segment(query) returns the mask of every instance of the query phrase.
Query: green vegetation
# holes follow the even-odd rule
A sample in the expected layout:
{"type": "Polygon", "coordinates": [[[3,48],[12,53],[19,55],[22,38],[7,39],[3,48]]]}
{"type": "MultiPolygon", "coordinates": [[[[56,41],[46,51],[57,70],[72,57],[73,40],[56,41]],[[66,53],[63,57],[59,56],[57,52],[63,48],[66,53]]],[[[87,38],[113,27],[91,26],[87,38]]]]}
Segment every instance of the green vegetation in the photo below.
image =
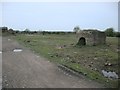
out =
{"type": "Polygon", "coordinates": [[[107,28],[105,31],[106,35],[109,37],[120,37],[120,32],[115,32],[113,28],[107,28]]]}
{"type": "Polygon", "coordinates": [[[40,34],[41,35],[35,34],[19,34],[13,37],[16,39],[21,43],[32,50],[41,55],[47,58],[51,61],[55,63],[58,63],[66,66],[76,71],[81,73],[90,79],[91,79],[104,84],[107,87],[117,87],[117,80],[115,79],[110,79],[106,78],[102,75],[101,70],[115,71],[117,74],[120,73],[118,70],[118,51],[119,53],[118,46],[118,39],[120,38],[114,37],[107,37],[106,45],[90,46],[76,46],[77,41],[78,41],[75,35],[76,34],[48,34],[44,35],[40,34]],[[110,63],[111,65],[106,66],[106,63],[110,63]]]}
{"type": "MultiPolygon", "coordinates": [[[[43,30],[37,31],[32,31],[26,28],[24,31],[14,30],[12,28],[8,29],[8,27],[0,27],[2,31],[4,34],[2,34],[7,36],[8,35],[22,34],[44,34],[42,35],[49,34],[64,34],[68,33],[69,34],[73,34],[78,32],[81,31],[80,27],[79,26],[75,26],[73,29],[73,32],[63,32],[65,31],[61,32],[59,32],[53,31],[55,32],[43,31],[45,30],[41,31],[43,30]]],[[[120,37],[120,32],[116,31],[118,32],[114,31],[114,29],[112,28],[108,28],[104,31],[106,34],[106,36],[111,37],[120,37]]],[[[92,30],[94,29],[90,29],[88,30],[92,30]]]]}
{"type": "Polygon", "coordinates": [[[73,31],[76,33],[80,31],[81,30],[79,26],[75,26],[77,27],[74,27],[73,31]]]}
{"type": "MultiPolygon", "coordinates": [[[[108,71],[113,71],[117,73],[117,74],[120,73],[118,69],[118,63],[120,63],[120,62],[118,59],[118,53],[120,50],[118,47],[118,43],[120,35],[120,32],[114,32],[114,30],[113,28],[109,28],[105,30],[106,35],[108,36],[106,40],[106,45],[90,46],[78,46],[76,45],[78,41],[76,37],[75,32],[79,31],[80,30],[79,26],[77,26],[74,28],[74,32],[57,32],[39,31],[30,31],[29,29],[25,29],[25,31],[21,31],[10,29],[9,29],[6,27],[2,27],[2,36],[13,36],[15,40],[16,39],[22,44],[34,51],[36,53],[41,55],[45,57],[52,62],[61,64],[71,69],[84,75],[90,79],[97,81],[104,84],[107,87],[117,87],[118,85],[118,80],[116,79],[112,79],[106,78],[103,76],[101,71],[103,70],[108,71]]],[[[0,34],[1,36],[1,32],[0,34]]]]}

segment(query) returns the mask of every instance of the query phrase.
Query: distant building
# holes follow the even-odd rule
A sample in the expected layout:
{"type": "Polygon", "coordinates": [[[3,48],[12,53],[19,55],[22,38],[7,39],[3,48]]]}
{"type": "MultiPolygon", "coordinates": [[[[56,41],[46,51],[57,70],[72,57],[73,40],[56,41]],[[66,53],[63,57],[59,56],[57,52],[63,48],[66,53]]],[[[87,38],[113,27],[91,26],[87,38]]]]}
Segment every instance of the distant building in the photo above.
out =
{"type": "Polygon", "coordinates": [[[105,44],[106,42],[106,37],[105,33],[97,30],[82,30],[78,32],[77,35],[78,41],[77,45],[94,45],[105,44]]]}

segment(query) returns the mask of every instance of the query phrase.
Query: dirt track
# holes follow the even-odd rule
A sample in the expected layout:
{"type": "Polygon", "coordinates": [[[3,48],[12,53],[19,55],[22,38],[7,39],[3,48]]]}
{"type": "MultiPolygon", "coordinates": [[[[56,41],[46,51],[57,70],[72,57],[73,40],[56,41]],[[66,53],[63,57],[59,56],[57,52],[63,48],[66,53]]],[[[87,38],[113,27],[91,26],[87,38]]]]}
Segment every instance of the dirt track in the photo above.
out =
{"type": "Polygon", "coordinates": [[[8,38],[4,37],[2,42],[3,48],[2,46],[3,52],[3,56],[2,54],[3,60],[3,64],[2,62],[3,70],[3,87],[10,88],[99,88],[103,87],[103,86],[97,83],[86,79],[82,77],[77,77],[70,75],[63,74],[66,73],[61,70],[54,64],[50,62],[44,58],[33,53],[33,52],[26,48],[21,45],[15,41],[11,40],[8,40],[8,38]],[[16,48],[21,48],[24,50],[21,52],[12,52],[14,51],[12,50],[16,48]]]}
{"type": "Polygon", "coordinates": [[[0,35],[0,90],[2,87],[2,37],[0,35]]]}

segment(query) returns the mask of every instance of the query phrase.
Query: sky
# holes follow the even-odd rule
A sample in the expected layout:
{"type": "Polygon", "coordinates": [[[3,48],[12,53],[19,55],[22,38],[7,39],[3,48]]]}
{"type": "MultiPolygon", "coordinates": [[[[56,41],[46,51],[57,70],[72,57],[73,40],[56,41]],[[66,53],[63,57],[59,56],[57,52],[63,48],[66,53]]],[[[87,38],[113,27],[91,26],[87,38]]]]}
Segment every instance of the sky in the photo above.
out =
{"type": "Polygon", "coordinates": [[[0,23],[1,26],[7,26],[7,27],[19,30],[24,30],[27,28],[33,31],[34,30],[59,30],[72,31],[75,26],[79,26],[82,29],[97,29],[103,31],[108,28],[110,27],[114,28],[114,30],[118,31],[118,3],[116,2],[3,2],[5,3],[0,3],[0,7],[2,7],[2,14],[0,14],[0,16],[2,19],[2,23],[0,23]]]}

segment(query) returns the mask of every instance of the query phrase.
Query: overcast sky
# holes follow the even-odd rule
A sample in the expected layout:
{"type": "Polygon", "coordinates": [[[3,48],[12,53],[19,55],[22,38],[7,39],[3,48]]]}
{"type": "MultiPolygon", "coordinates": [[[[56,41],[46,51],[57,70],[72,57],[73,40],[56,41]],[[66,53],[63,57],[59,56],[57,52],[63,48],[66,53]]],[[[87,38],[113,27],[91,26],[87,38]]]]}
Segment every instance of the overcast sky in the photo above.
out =
{"type": "Polygon", "coordinates": [[[116,2],[79,2],[73,3],[63,2],[64,3],[57,2],[59,3],[51,2],[44,3],[40,2],[33,3],[27,2],[8,2],[0,4],[0,8],[2,4],[2,26],[7,26],[10,28],[22,30],[24,30],[27,28],[31,30],[41,30],[39,29],[46,30],[74,30],[72,29],[76,26],[80,26],[81,29],[85,29],[89,28],[91,29],[93,28],[98,29],[103,31],[104,30],[107,28],[112,27],[116,30],[118,30],[118,3],[116,2]]]}

